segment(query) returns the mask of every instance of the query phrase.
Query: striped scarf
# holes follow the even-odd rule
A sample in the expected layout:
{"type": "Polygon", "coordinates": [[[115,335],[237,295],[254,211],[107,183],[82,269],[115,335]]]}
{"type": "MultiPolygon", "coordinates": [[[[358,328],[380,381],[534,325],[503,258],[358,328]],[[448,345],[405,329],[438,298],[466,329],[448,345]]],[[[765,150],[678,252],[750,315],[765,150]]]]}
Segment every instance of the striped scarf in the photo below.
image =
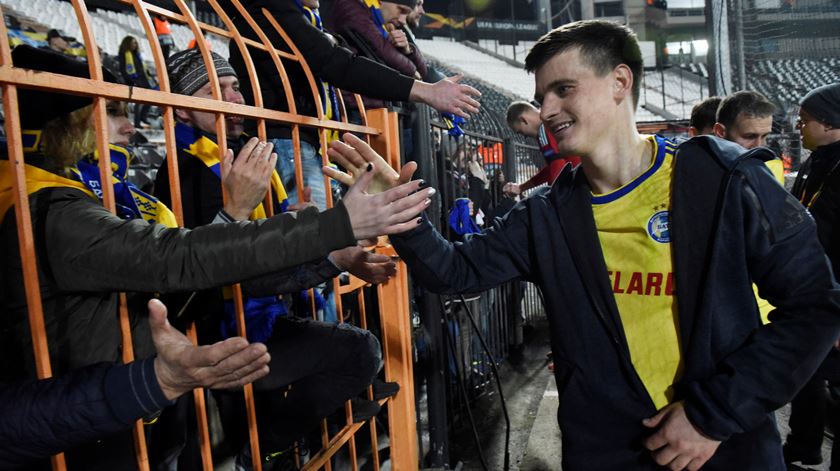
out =
{"type": "MultiPolygon", "coordinates": [[[[118,216],[125,220],[142,219],[153,224],[161,224],[170,228],[177,227],[177,220],[169,208],[152,196],[142,191],[127,179],[131,155],[127,149],[110,143],[109,145],[116,210],[118,216]]],[[[73,175],[101,200],[102,196],[102,183],[99,168],[98,154],[94,153],[81,159],[70,170],[73,175]]]]}
{"type": "Polygon", "coordinates": [[[385,23],[380,8],[380,0],[363,0],[364,4],[370,9],[372,19],[374,23],[377,27],[384,39],[388,37],[388,32],[385,27],[385,23]]]}

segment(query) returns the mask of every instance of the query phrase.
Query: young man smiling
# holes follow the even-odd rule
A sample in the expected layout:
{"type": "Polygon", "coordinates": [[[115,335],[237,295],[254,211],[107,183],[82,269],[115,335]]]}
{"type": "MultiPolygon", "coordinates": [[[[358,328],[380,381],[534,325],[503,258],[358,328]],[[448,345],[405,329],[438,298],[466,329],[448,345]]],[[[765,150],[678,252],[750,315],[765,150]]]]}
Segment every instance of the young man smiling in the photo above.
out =
{"type": "MultiPolygon", "coordinates": [[[[785,470],[773,411],[787,402],[809,377],[840,334],[840,296],[811,220],[800,204],[775,183],[761,160],[771,157],[763,148],[744,155],[741,147],[710,137],[695,138],[676,149],[665,139],[637,134],[634,118],[643,63],[635,35],[623,26],[597,20],[566,24],[540,39],[526,58],[526,68],[535,73],[542,120],[556,138],[560,154],[581,156],[581,167],[560,174],[550,191],[524,200],[483,234],[456,245],[443,240],[428,223],[391,240],[419,283],[440,293],[477,292],[520,277],[538,284],[544,294],[560,402],[558,421],[563,431],[563,470],[652,470],[664,466],[674,470],[785,470]],[[753,281],[776,308],[768,325],[762,325],[752,290],[753,281]],[[673,277],[674,292],[652,288],[660,278],[673,277]]],[[[330,156],[356,175],[375,154],[359,140],[346,135],[347,144],[334,143],[330,156]]],[[[403,181],[389,171],[392,183],[403,181]]]]}

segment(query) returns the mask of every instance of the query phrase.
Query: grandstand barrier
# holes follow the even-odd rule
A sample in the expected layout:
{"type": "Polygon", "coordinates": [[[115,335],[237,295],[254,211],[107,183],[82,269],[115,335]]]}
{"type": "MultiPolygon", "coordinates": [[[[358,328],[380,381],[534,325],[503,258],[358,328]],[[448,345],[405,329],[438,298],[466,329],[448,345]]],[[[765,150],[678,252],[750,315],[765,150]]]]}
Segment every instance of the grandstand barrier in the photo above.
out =
{"type": "MultiPolygon", "coordinates": [[[[51,377],[49,348],[45,331],[26,183],[17,94],[19,86],[92,97],[100,173],[106,175],[111,172],[106,106],[107,100],[130,101],[159,106],[162,111],[166,152],[171,156],[177,155],[174,132],[174,107],[215,113],[220,154],[226,151],[225,115],[243,116],[258,120],[258,137],[266,139],[265,120],[279,121],[292,126],[299,193],[303,189],[299,147],[301,126],[316,127],[321,135],[322,156],[326,156],[326,130],[348,131],[362,135],[398,169],[400,163],[397,120],[395,115],[384,110],[364,111],[357,96],[365,126],[325,120],[315,81],[303,57],[267,10],[260,11],[288,44],[291,54],[276,49],[238,0],[231,1],[258,34],[260,41],[243,38],[216,0],[209,0],[209,5],[222,21],[224,28],[197,21],[184,0],[174,0],[178,11],[172,11],[138,0],[120,0],[133,9],[143,26],[156,68],[160,90],[134,89],[127,86],[105,82],[91,19],[84,0],[73,0],[72,4],[82,33],[91,79],[85,79],[42,72],[37,73],[13,67],[8,40],[0,43],[0,71],[9,159],[14,169],[13,189],[30,324],[38,379],[51,377]],[[243,52],[252,84],[259,83],[248,48],[269,52],[284,82],[290,112],[281,112],[263,108],[260,93],[255,94],[255,107],[221,102],[218,79],[204,38],[208,33],[230,41],[243,52]],[[176,23],[187,24],[197,39],[197,44],[210,75],[213,99],[196,98],[171,93],[162,52],[149,14],[161,15],[176,23]],[[285,60],[299,62],[305,71],[318,107],[318,117],[297,115],[283,64],[285,60]]],[[[397,470],[418,470],[418,450],[415,421],[411,334],[409,320],[407,268],[399,262],[397,277],[370,292],[363,281],[351,277],[349,284],[341,285],[337,279],[333,281],[340,313],[342,301],[355,301],[360,327],[367,327],[370,311],[364,307],[373,299],[377,305],[384,356],[386,380],[400,382],[400,392],[387,400],[391,468],[397,470]]],[[[353,424],[350,402],[346,406],[346,422],[337,433],[330,434],[326,422],[322,424],[322,449],[303,465],[303,470],[332,469],[332,461],[338,452],[347,449],[353,470],[358,468],[356,438],[365,424],[353,424]]],[[[205,391],[196,388],[194,396],[203,470],[214,470],[205,391]]],[[[253,389],[247,384],[244,389],[253,470],[262,470],[253,389]]],[[[177,158],[167,159],[174,212],[179,223],[183,224],[177,158]]],[[[122,361],[133,361],[126,297],[123,293],[120,297],[119,321],[124,345],[122,361]]],[[[135,453],[138,470],[148,470],[150,466],[142,420],[134,425],[135,453]]],[[[236,284],[234,290],[238,333],[246,335],[241,290],[236,284]]],[[[376,421],[370,420],[367,425],[370,431],[373,469],[379,469],[376,421]]],[[[104,207],[115,212],[114,187],[107,184],[102,186],[104,207]]],[[[66,470],[63,454],[52,457],[53,470],[66,470]]],[[[397,257],[392,248],[383,239],[375,250],[397,257]]],[[[188,329],[188,336],[196,342],[195,325],[188,329]]],[[[0,35],[7,37],[6,25],[0,25],[0,35]]],[[[271,201],[270,189],[265,201],[271,201]]],[[[329,206],[333,202],[327,192],[329,206]]]]}
{"type": "MultiPolygon", "coordinates": [[[[500,364],[508,358],[512,350],[524,344],[523,328],[544,315],[541,299],[535,285],[515,280],[493,289],[461,296],[439,296],[413,285],[413,298],[418,310],[417,333],[418,390],[425,386],[426,425],[421,436],[428,436],[428,443],[420,443],[428,467],[448,467],[458,458],[449,456],[449,433],[469,426],[471,408],[479,398],[494,393],[491,363],[500,364]],[[479,333],[485,341],[489,351],[482,349],[479,333]]],[[[504,182],[521,178],[519,167],[527,167],[531,174],[538,169],[529,156],[540,151],[534,146],[522,145],[523,157],[509,151],[515,147],[512,140],[471,130],[470,127],[491,128],[485,123],[467,123],[461,136],[450,135],[450,125],[432,118],[432,113],[425,107],[419,107],[413,128],[415,156],[421,177],[440,191],[427,212],[429,220],[445,238],[456,242],[464,237],[450,223],[451,212],[459,198],[469,198],[473,203],[475,213],[483,212],[485,228],[491,224],[493,218],[503,216],[516,202],[502,193],[504,182]],[[529,160],[521,166],[520,158],[529,160]]]]}

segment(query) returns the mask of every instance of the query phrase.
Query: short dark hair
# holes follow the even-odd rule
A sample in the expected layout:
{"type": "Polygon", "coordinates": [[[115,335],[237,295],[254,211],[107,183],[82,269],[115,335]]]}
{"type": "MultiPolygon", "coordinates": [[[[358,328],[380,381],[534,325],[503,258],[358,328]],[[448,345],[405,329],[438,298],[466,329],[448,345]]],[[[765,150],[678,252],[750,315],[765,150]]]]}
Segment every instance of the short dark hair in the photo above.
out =
{"type": "Polygon", "coordinates": [[[723,98],[716,112],[716,121],[727,127],[733,126],[738,117],[741,113],[750,118],[764,118],[773,114],[776,109],[775,105],[768,100],[765,96],[760,93],[753,91],[740,91],[723,98]]]}
{"type": "Polygon", "coordinates": [[[716,123],[717,110],[723,98],[714,95],[694,105],[692,109],[689,124],[689,126],[701,130],[711,127],[716,123]]]}
{"type": "Polygon", "coordinates": [[[530,51],[525,60],[525,67],[528,72],[533,72],[556,55],[576,47],[580,50],[581,58],[587,62],[600,77],[622,64],[628,65],[633,75],[633,93],[634,105],[638,104],[643,68],[643,60],[636,35],[630,28],[611,22],[600,20],[585,20],[567,24],[553,30],[540,38],[530,51]]]}
{"type": "Polygon", "coordinates": [[[518,100],[520,101],[515,101],[509,104],[507,108],[506,114],[506,118],[508,126],[512,128],[517,124],[522,114],[531,109],[535,108],[530,102],[524,101],[518,100]]]}

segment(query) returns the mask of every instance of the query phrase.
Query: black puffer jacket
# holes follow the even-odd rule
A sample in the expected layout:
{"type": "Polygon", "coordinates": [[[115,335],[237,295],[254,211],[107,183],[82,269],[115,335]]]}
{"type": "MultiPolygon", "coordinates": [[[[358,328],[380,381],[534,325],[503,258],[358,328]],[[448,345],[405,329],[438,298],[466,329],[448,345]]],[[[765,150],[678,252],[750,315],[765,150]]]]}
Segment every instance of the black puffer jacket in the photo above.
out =
{"type": "MultiPolygon", "coordinates": [[[[172,229],[138,220],[126,221],[113,215],[83,192],[72,188],[46,188],[30,196],[41,292],[54,373],[58,374],[97,362],[119,360],[121,344],[117,320],[118,291],[141,293],[192,291],[217,287],[277,272],[293,266],[325,258],[330,251],[355,244],[347,212],[340,202],[332,209],[319,214],[314,208],[300,212],[295,216],[286,214],[255,222],[206,226],[194,230],[172,229]]],[[[1,285],[3,341],[8,353],[2,357],[2,379],[11,380],[35,377],[14,211],[10,209],[4,218],[0,229],[1,285]]],[[[129,301],[137,357],[152,355],[144,307],[150,295],[140,295],[135,302],[129,301]]]]}
{"type": "MultiPolygon", "coordinates": [[[[341,89],[390,101],[408,101],[414,80],[393,69],[355,54],[308,22],[293,0],[244,0],[243,4],[272,43],[281,50],[291,52],[261,12],[262,7],[270,12],[299,49],[315,77],[320,78],[341,89]]],[[[261,50],[249,48],[257,70],[265,108],[289,112],[282,80],[270,56],[261,50]]],[[[302,69],[296,62],[285,60],[283,64],[288,75],[298,114],[317,116],[311,88],[302,69]]],[[[253,89],[241,52],[235,43],[230,41],[230,63],[237,72],[243,94],[247,104],[253,104],[253,89]]],[[[257,34],[229,3],[221,2],[225,9],[233,19],[236,27],[244,37],[259,41],[257,34]]],[[[286,125],[267,122],[269,138],[291,138],[291,129],[286,125]]],[[[316,147],[320,147],[317,133],[310,128],[301,128],[301,138],[316,147]]]]}
{"type": "MultiPolygon", "coordinates": [[[[761,160],[773,157],[767,149],[758,149],[743,155],[740,146],[706,136],[686,142],[677,149],[672,186],[671,235],[678,310],[678,324],[684,369],[675,386],[675,401],[683,400],[689,421],[708,436],[723,442],[703,470],[785,471],[774,411],[788,402],[813,373],[840,334],[840,292],[817,237],[813,221],[798,202],[776,182],[761,160]],[[760,296],[776,306],[767,325],[762,325],[751,286],[757,283],[760,296]]],[[[484,233],[458,245],[447,242],[426,223],[413,232],[391,239],[419,283],[437,292],[476,292],[519,277],[538,284],[545,297],[560,407],[557,413],[563,440],[563,470],[660,470],[641,443],[652,432],[641,423],[657,411],[633,366],[592,214],[591,191],[581,169],[563,171],[549,192],[526,199],[484,233]]]]}
{"type": "Polygon", "coordinates": [[[38,459],[43,459],[64,450],[89,442],[95,441],[129,429],[137,419],[150,416],[171,403],[161,391],[154,369],[154,357],[124,365],[98,364],[79,369],[58,377],[42,380],[30,380],[0,385],[0,414],[4,418],[0,423],[0,469],[15,469],[38,459]]]}
{"type": "Polygon", "coordinates": [[[816,221],[818,235],[821,243],[836,270],[840,269],[840,141],[817,148],[800,169],[791,193],[806,206],[816,221]]]}

